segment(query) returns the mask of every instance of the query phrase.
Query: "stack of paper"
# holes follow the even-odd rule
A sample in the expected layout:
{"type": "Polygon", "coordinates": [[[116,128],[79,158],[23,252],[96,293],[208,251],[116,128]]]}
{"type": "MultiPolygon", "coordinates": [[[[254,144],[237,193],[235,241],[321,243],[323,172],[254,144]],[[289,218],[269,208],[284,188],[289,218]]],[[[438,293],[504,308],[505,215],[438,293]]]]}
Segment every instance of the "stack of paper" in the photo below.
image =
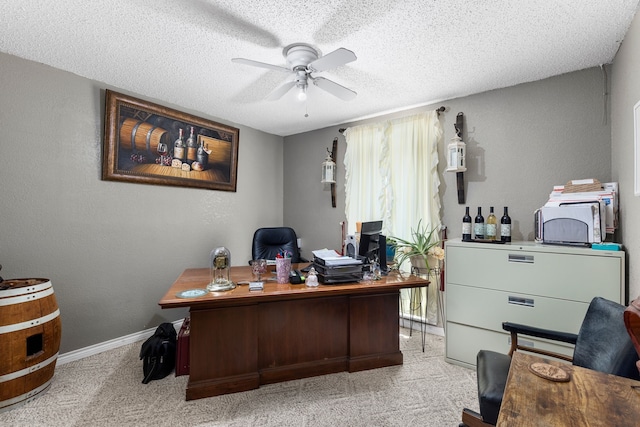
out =
{"type": "Polygon", "coordinates": [[[363,260],[357,259],[347,256],[343,256],[332,250],[325,249],[312,252],[314,256],[313,265],[318,273],[319,281],[325,284],[336,284],[352,282],[356,282],[362,279],[363,260]]]}
{"type": "Polygon", "coordinates": [[[352,257],[340,255],[334,250],[323,249],[321,250],[312,251],[314,258],[314,262],[318,262],[316,263],[327,266],[340,266],[362,264],[362,260],[352,258],[352,257]]]}

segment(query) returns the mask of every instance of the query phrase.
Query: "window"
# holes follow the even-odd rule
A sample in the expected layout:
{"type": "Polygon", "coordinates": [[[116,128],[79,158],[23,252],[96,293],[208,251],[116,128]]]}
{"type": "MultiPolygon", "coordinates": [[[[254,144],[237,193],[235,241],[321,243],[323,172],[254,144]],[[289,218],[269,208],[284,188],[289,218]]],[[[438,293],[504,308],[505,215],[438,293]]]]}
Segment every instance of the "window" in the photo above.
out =
{"type": "MultiPolygon", "coordinates": [[[[410,239],[411,231],[420,221],[429,228],[440,227],[440,203],[437,147],[442,138],[442,131],[436,110],[391,120],[348,128],[345,132],[347,145],[344,162],[345,166],[345,211],[349,234],[355,234],[355,223],[383,219],[383,234],[410,239]]],[[[429,286],[428,323],[437,323],[438,286],[429,286]]],[[[402,295],[405,315],[409,315],[408,310],[416,302],[409,302],[409,290],[403,290],[402,295]]],[[[426,305],[426,293],[422,293],[422,307],[426,305]]]]}

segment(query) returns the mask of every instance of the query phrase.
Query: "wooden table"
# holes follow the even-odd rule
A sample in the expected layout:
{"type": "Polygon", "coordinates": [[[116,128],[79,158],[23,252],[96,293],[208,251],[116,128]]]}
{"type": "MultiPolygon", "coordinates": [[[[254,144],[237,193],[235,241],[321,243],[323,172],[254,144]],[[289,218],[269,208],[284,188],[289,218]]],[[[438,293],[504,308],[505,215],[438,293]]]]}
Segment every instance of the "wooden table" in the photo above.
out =
{"type": "Polygon", "coordinates": [[[610,426],[640,426],[640,382],[571,365],[551,359],[545,359],[521,352],[515,352],[511,364],[497,426],[509,427],[518,426],[591,426],[595,427],[610,426]],[[554,382],[537,376],[529,370],[530,363],[541,362],[561,367],[571,375],[570,382],[554,382]]]}
{"type": "MultiPolygon", "coordinates": [[[[259,385],[343,371],[350,372],[402,364],[403,356],[399,349],[399,289],[426,285],[430,282],[415,276],[393,272],[372,284],[352,283],[307,288],[303,285],[281,284],[271,281],[265,282],[264,291],[249,291],[247,285],[241,285],[228,292],[213,292],[198,298],[176,298],[179,292],[192,289],[204,289],[210,280],[209,269],[186,269],[158,303],[163,309],[190,307],[190,374],[185,397],[189,400],[258,388],[259,385]]],[[[235,283],[252,280],[251,267],[232,267],[231,276],[235,283]]]]}

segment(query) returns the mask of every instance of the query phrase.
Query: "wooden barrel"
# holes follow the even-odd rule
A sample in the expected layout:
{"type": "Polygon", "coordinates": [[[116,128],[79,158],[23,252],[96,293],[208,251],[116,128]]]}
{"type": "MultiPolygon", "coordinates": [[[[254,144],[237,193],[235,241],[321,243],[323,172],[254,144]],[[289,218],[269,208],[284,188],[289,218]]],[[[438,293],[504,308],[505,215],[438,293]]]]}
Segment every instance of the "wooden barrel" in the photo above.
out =
{"type": "Polygon", "coordinates": [[[27,403],[45,392],[50,387],[58,355],[61,336],[61,323],[58,307],[50,279],[11,279],[2,282],[0,290],[0,413],[27,403]]]}
{"type": "Polygon", "coordinates": [[[163,142],[167,143],[168,134],[166,130],[160,127],[155,126],[150,123],[130,118],[126,118],[123,122],[120,128],[120,147],[127,150],[146,151],[155,153],[158,143],[163,142]]]}

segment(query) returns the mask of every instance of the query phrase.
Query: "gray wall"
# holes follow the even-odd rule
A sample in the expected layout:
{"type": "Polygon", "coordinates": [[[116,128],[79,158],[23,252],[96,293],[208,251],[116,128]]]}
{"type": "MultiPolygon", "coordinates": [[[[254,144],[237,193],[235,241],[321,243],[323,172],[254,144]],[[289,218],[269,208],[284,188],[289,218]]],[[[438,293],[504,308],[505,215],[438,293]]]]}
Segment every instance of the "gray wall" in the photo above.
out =
{"type": "Polygon", "coordinates": [[[640,59],[638,55],[640,48],[640,15],[636,15],[631,27],[628,32],[614,61],[612,71],[612,102],[611,111],[612,133],[612,176],[620,184],[620,227],[622,239],[627,255],[628,279],[630,300],[640,296],[640,267],[638,263],[640,256],[640,225],[637,221],[640,217],[640,197],[634,196],[634,130],[633,107],[640,99],[640,59]]]}
{"type": "MultiPolygon", "coordinates": [[[[457,113],[462,111],[466,117],[463,139],[467,144],[466,203],[474,213],[482,205],[485,218],[491,205],[501,216],[503,206],[507,205],[514,225],[513,236],[515,240],[533,240],[533,211],[545,203],[554,185],[563,184],[572,179],[596,178],[604,182],[611,180],[611,157],[610,126],[603,92],[606,79],[598,67],[539,81],[447,101],[423,108],[433,109],[443,105],[447,111],[440,116],[444,131],[439,168],[441,175],[442,221],[449,229],[448,238],[460,237],[464,205],[458,205],[455,174],[445,172],[446,160],[443,154],[452,137],[457,113]]],[[[295,228],[302,239],[307,255],[309,250],[325,247],[340,249],[339,221],[344,221],[344,166],[345,140],[337,129],[365,122],[356,122],[307,133],[285,137],[284,223],[295,228]],[[339,138],[337,193],[337,207],[332,209],[329,192],[324,190],[320,181],[320,166],[335,136],[339,138]]],[[[412,110],[367,120],[373,122],[419,111],[412,110]]]]}
{"type": "MultiPolygon", "coordinates": [[[[41,277],[51,278],[61,314],[63,330],[61,352],[73,350],[155,326],[162,321],[173,321],[185,315],[186,310],[161,310],[157,303],[184,268],[207,266],[210,250],[223,244],[230,249],[233,265],[244,264],[250,259],[252,235],[255,229],[264,225],[282,225],[283,193],[283,137],[266,134],[240,125],[225,123],[240,128],[237,192],[231,192],[101,181],[101,155],[104,121],[104,85],[53,68],[0,53],[0,155],[3,161],[0,171],[0,262],[4,268],[0,273],[4,278],[41,277]]],[[[149,100],[212,120],[224,121],[155,100],[149,100]]]]}
{"type": "MultiPolygon", "coordinates": [[[[233,265],[244,264],[249,257],[252,233],[257,227],[284,224],[294,227],[302,239],[304,255],[309,256],[311,248],[340,248],[340,221],[344,221],[344,139],[337,129],[363,122],[356,122],[281,138],[193,111],[188,112],[241,128],[237,193],[101,181],[100,177],[105,85],[35,63],[0,53],[0,153],[4,162],[0,171],[0,260],[3,277],[51,277],[63,318],[62,353],[158,325],[160,321],[178,319],[187,313],[183,310],[160,311],[157,302],[184,268],[206,266],[210,249],[221,244],[231,249],[233,265]],[[332,209],[330,193],[320,182],[320,165],[335,136],[339,137],[337,207],[332,209]]],[[[640,46],[640,30],[636,19],[612,68],[611,128],[604,98],[604,80],[601,70],[596,68],[444,102],[423,108],[448,107],[441,118],[444,129],[443,147],[453,138],[455,117],[461,110],[466,116],[464,139],[468,144],[469,171],[465,173],[467,202],[471,208],[508,205],[515,226],[514,239],[532,239],[532,211],[544,203],[553,185],[572,179],[590,177],[621,182],[621,239],[627,248],[632,298],[640,292],[632,257],[637,256],[639,227],[629,219],[639,217],[640,199],[633,196],[633,123],[630,109],[640,97],[640,85],[635,80],[640,64],[634,53],[640,46]]],[[[449,226],[449,237],[458,237],[464,207],[457,203],[454,174],[442,173],[443,222],[449,226]]],[[[184,111],[182,107],[148,99],[184,111]]],[[[409,111],[386,116],[395,117],[413,112],[409,111]]],[[[445,159],[441,157],[440,171],[444,171],[445,159]]],[[[145,94],[130,94],[144,99],[145,94]]]]}

